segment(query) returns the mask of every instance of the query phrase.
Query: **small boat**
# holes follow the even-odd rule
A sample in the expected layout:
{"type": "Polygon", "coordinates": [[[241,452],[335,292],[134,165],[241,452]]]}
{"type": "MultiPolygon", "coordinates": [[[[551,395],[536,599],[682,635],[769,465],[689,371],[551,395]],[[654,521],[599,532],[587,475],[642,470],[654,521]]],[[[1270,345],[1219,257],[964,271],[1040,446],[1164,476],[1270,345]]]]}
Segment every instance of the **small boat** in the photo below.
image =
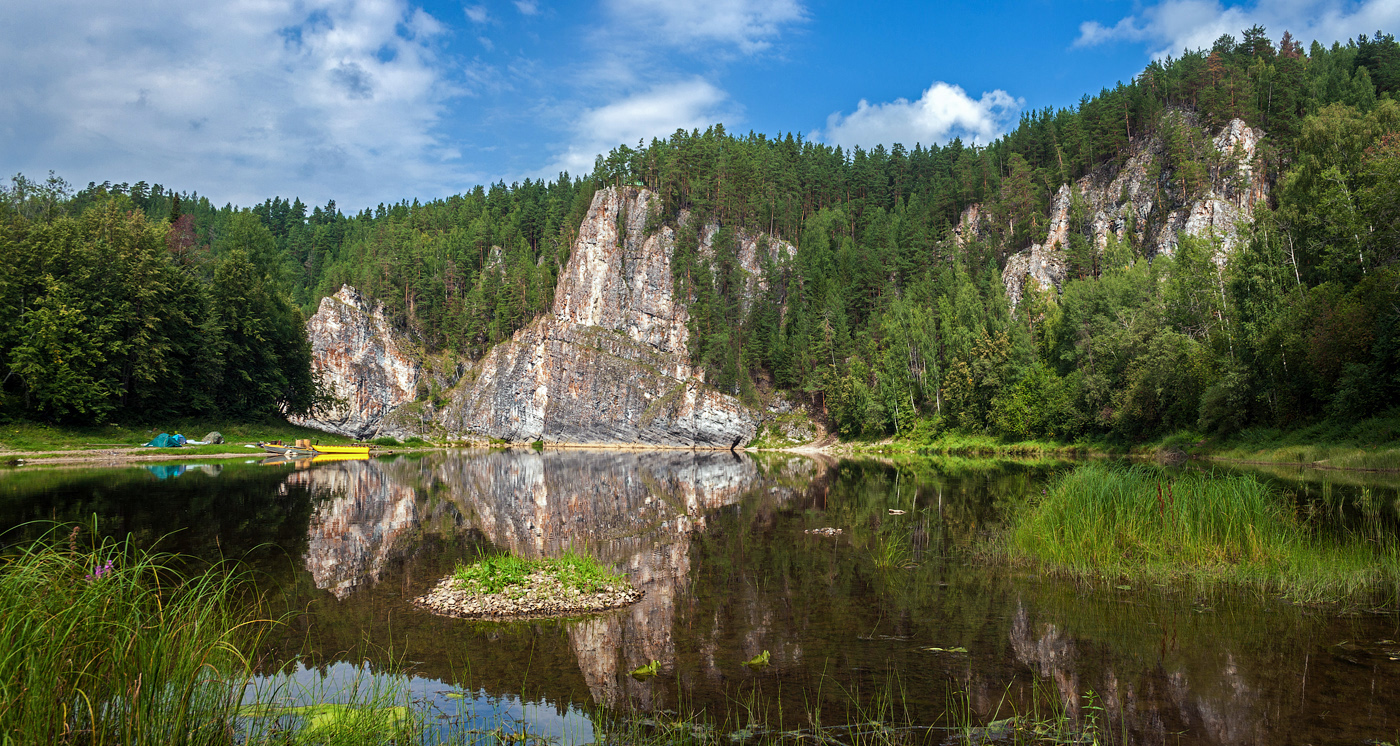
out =
{"type": "Polygon", "coordinates": [[[258,443],[268,453],[289,458],[308,458],[314,455],[314,452],[308,449],[274,443],[258,443]]]}
{"type": "Polygon", "coordinates": [[[336,453],[336,455],[357,456],[366,456],[370,455],[370,446],[366,445],[312,445],[311,449],[317,453],[336,453]]]}

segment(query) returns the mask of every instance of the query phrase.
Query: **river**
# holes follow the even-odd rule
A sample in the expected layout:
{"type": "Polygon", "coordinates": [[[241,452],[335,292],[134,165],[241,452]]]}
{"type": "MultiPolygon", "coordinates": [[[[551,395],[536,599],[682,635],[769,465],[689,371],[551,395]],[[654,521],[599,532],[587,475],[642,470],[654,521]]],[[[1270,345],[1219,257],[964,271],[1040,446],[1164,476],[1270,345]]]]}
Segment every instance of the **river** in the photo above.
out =
{"type": "MultiPolygon", "coordinates": [[[[636,712],[675,719],[702,712],[737,740],[754,733],[879,720],[903,726],[978,727],[1018,714],[1053,712],[1109,742],[1207,744],[1353,743],[1395,741],[1400,731],[1400,624],[1393,605],[1361,610],[1299,606],[1255,588],[1076,583],[986,559],[976,549],[996,533],[1007,510],[1032,497],[1071,462],[985,459],[841,460],[785,454],[498,450],[425,454],[301,467],[237,462],[126,467],[0,470],[0,526],[9,545],[30,541],[51,521],[86,524],[105,536],[132,536],[139,544],[208,559],[235,558],[247,564],[276,613],[285,618],[262,652],[259,685],[290,701],[335,700],[354,684],[398,687],[440,727],[508,728],[567,743],[593,743],[601,713],[636,712]],[[437,617],[408,603],[462,562],[487,551],[546,556],[572,546],[629,575],[646,597],[628,609],[576,620],[494,623],[437,617]],[[641,681],[627,672],[658,660],[661,674],[641,681]],[[766,669],[742,665],[766,650],[771,658],[766,669]],[[834,537],[807,532],[827,526],[843,530],[834,537]]],[[[1340,529],[1356,519],[1355,504],[1379,505],[1392,524],[1400,510],[1400,477],[1278,468],[1256,472],[1302,506],[1329,514],[1340,529]]]]}

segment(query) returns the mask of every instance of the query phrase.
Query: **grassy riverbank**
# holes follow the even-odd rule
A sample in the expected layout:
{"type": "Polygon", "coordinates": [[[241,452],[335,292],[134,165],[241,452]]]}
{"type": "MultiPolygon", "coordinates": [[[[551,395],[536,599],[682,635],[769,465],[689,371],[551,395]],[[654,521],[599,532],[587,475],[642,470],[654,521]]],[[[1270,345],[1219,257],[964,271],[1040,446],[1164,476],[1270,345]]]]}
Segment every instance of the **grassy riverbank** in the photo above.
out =
{"type": "Polygon", "coordinates": [[[178,452],[196,456],[214,453],[244,452],[242,445],[260,441],[310,439],[326,444],[349,444],[353,439],[292,425],[284,420],[268,419],[254,422],[235,422],[204,420],[176,420],[147,424],[113,424],[89,427],[70,427],[28,422],[12,422],[0,424],[0,453],[11,453],[28,458],[63,452],[108,451],[141,447],[159,433],[181,433],[191,440],[203,438],[207,433],[218,431],[226,441],[224,445],[192,446],[176,449],[146,449],[153,453],[178,452]]]}
{"type": "Polygon", "coordinates": [[[175,570],[172,556],[135,551],[129,543],[105,541],[93,549],[77,530],[64,536],[54,535],[6,558],[0,566],[0,684],[0,741],[11,743],[221,744],[229,741],[227,725],[233,721],[250,670],[249,651],[255,648],[262,625],[241,602],[241,578],[224,565],[186,576],[175,570]]]}
{"type": "Polygon", "coordinates": [[[1305,466],[1317,468],[1400,472],[1400,413],[1350,422],[1330,421],[1290,430],[1252,428],[1226,436],[1208,436],[1192,431],[1179,431],[1153,440],[1130,442],[1100,437],[1066,441],[1048,439],[1022,440],[1004,438],[993,435],[946,430],[934,431],[922,423],[901,436],[877,441],[846,441],[833,450],[862,454],[905,454],[973,456],[1071,456],[1112,455],[1180,458],[1305,466]]]}
{"type": "Polygon", "coordinates": [[[1400,414],[1349,422],[1326,422],[1291,430],[1252,428],[1224,437],[1206,437],[1187,432],[1177,433],[1147,446],[1146,450],[1179,450],[1190,456],[1212,460],[1297,465],[1306,467],[1400,472],[1400,414]]]}
{"type": "Polygon", "coordinates": [[[1257,586],[1302,601],[1339,601],[1379,592],[1392,600],[1400,584],[1400,543],[1380,521],[1381,506],[1360,506],[1366,514],[1363,527],[1355,531],[1329,530],[1307,518],[1306,506],[1298,506],[1254,477],[1162,472],[1152,468],[1089,464],[1057,478],[1041,496],[1012,516],[1003,548],[1012,558],[1040,563],[1052,571],[1083,578],[1132,578],[1160,582],[1175,580],[1220,581],[1257,586]]]}

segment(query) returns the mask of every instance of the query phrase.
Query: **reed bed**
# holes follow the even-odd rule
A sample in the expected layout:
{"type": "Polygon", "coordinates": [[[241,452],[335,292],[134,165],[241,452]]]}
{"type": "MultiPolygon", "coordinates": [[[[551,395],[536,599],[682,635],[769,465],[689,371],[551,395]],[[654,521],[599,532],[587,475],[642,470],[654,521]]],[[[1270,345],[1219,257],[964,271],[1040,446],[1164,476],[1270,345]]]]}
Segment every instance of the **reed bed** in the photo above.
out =
{"type": "Polygon", "coordinates": [[[251,667],[245,652],[254,648],[263,625],[248,622],[247,606],[238,599],[242,580],[229,566],[217,565],[187,576],[174,568],[182,561],[172,555],[139,551],[126,541],[109,541],[84,549],[78,529],[66,535],[57,531],[0,561],[0,744],[224,744],[234,737],[229,729],[251,667]]]}
{"type": "Polygon", "coordinates": [[[1148,577],[1160,580],[1175,578],[1246,583],[1305,602],[1341,601],[1379,592],[1393,601],[1400,582],[1400,553],[1394,531],[1373,515],[1361,529],[1344,529],[1304,517],[1298,505],[1252,476],[1168,472],[1148,467],[1092,463],[1063,475],[1050,484],[1043,495],[1013,516],[1006,538],[1006,549],[1012,556],[1039,562],[1053,570],[1081,578],[1148,577]]]}

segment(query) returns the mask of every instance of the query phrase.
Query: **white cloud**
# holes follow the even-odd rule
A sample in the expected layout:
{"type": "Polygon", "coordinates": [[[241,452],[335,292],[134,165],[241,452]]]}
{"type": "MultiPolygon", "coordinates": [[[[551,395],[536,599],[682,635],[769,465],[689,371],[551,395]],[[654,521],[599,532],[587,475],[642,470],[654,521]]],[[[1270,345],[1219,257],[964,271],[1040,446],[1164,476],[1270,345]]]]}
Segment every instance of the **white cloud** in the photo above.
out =
{"type": "Polygon", "coordinates": [[[1238,38],[1241,31],[1257,24],[1266,28],[1275,42],[1287,30],[1306,45],[1314,39],[1328,44],[1380,29],[1391,30],[1400,24],[1400,3],[1395,0],[1365,0],[1353,3],[1336,0],[1260,0],[1252,5],[1225,6],[1215,0],[1165,0],[1121,19],[1111,27],[1095,21],[1082,23],[1074,47],[1084,47],[1119,41],[1144,42],[1149,45],[1153,56],[1159,58],[1188,49],[1209,48],[1220,35],[1229,34],[1238,38]]]}
{"type": "Polygon", "coordinates": [[[973,99],[959,86],[936,81],[916,102],[901,98],[894,101],[872,105],[865,100],[859,102],[856,111],[844,116],[839,112],[829,115],[825,129],[813,135],[829,144],[850,147],[858,145],[868,149],[879,144],[891,145],[899,143],[911,148],[918,142],[924,145],[943,144],[957,136],[981,144],[988,143],[1004,132],[1013,121],[1023,102],[1000,90],[984,93],[980,99],[973,99]]]}
{"type": "Polygon", "coordinates": [[[726,93],[702,78],[657,86],[586,111],[575,121],[573,142],[555,162],[538,175],[551,178],[566,170],[574,176],[591,172],[597,154],[604,154],[619,145],[635,146],[639,139],[649,143],[652,137],[667,138],[678,129],[704,129],[711,125],[737,116],[726,93]]]}
{"type": "Polygon", "coordinates": [[[630,26],[643,27],[673,44],[685,47],[708,43],[732,44],[745,53],[754,53],[768,48],[784,26],[805,20],[806,12],[799,0],[695,0],[679,2],[675,0],[607,0],[613,15],[630,26]]]}
{"type": "Polygon", "coordinates": [[[467,18],[474,23],[479,24],[485,23],[488,19],[488,12],[484,5],[464,6],[464,12],[467,18]]]}
{"type": "Polygon", "coordinates": [[[0,159],[9,169],[41,174],[53,169],[73,181],[147,181],[245,204],[279,193],[318,202],[333,197],[347,207],[415,195],[435,196],[459,185],[452,166],[458,154],[434,134],[446,100],[457,93],[446,80],[433,47],[443,25],[403,0],[227,0],[215,6],[136,0],[116,4],[91,0],[81,3],[32,3],[11,7],[0,30],[0,69],[6,69],[6,95],[0,98],[0,159]]]}
{"type": "Polygon", "coordinates": [[[537,0],[515,0],[514,4],[520,13],[524,15],[531,16],[537,15],[540,12],[537,0]]]}

